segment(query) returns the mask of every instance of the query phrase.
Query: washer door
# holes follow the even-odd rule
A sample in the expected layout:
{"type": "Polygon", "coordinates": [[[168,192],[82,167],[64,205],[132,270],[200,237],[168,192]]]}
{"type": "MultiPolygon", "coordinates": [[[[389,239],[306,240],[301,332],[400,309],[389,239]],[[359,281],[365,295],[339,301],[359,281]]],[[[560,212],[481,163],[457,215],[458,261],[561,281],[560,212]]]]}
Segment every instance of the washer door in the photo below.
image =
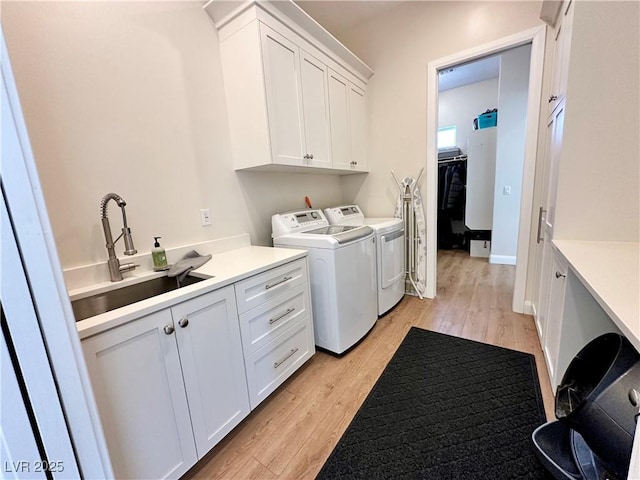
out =
{"type": "Polygon", "coordinates": [[[393,285],[405,276],[405,241],[404,230],[399,230],[380,236],[379,248],[380,258],[380,288],[385,289],[393,285]]]}

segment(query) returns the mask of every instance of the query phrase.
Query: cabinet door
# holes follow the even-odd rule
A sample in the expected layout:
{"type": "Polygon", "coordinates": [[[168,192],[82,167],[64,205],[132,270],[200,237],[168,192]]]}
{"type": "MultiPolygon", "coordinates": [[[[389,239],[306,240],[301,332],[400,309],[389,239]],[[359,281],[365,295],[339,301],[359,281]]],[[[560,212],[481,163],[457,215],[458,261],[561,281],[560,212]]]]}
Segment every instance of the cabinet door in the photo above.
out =
{"type": "Polygon", "coordinates": [[[329,103],[330,107],[331,141],[333,167],[341,169],[349,169],[351,160],[351,137],[349,115],[349,103],[350,99],[349,82],[343,77],[330,69],[329,76],[329,103]]]}
{"type": "Polygon", "coordinates": [[[566,94],[570,49],[573,19],[573,1],[569,0],[562,8],[554,34],[553,57],[551,77],[551,86],[550,95],[548,101],[548,113],[552,112],[561,101],[565,98],[566,94]]]}
{"type": "Polygon", "coordinates": [[[547,325],[544,338],[543,348],[549,371],[549,375],[554,391],[557,385],[560,381],[560,377],[557,366],[561,335],[566,285],[566,280],[568,269],[567,263],[554,251],[552,255],[552,267],[549,273],[549,301],[547,315],[547,325]]]}
{"type": "Polygon", "coordinates": [[[558,106],[549,118],[547,123],[542,185],[542,203],[539,210],[536,257],[536,279],[534,297],[536,302],[535,306],[536,320],[539,333],[543,340],[549,297],[550,287],[549,282],[552,265],[552,252],[551,241],[553,236],[558,180],[557,179],[561,154],[564,120],[564,100],[558,106]]]}
{"type": "Polygon", "coordinates": [[[205,454],[240,422],[250,411],[239,325],[233,285],[179,304],[171,309],[176,329],[178,346],[190,411],[194,437],[199,459],[205,454]]]}
{"type": "Polygon", "coordinates": [[[300,64],[298,47],[278,33],[261,23],[260,28],[262,46],[266,94],[272,155],[273,163],[288,165],[304,165],[303,157],[306,153],[303,134],[303,124],[302,97],[299,78],[300,64]]]}
{"type": "Polygon", "coordinates": [[[366,170],[366,136],[367,126],[366,103],[365,92],[354,85],[350,84],[349,89],[349,112],[351,145],[351,156],[350,167],[356,170],[366,170]]]}
{"type": "Polygon", "coordinates": [[[328,84],[327,67],[317,59],[300,49],[302,98],[306,152],[305,155],[308,165],[316,167],[323,167],[327,168],[331,166],[328,91],[328,84]]]}
{"type": "Polygon", "coordinates": [[[178,478],[188,470],[197,460],[189,413],[171,315],[166,309],[84,340],[82,345],[116,478],[178,478]]]}

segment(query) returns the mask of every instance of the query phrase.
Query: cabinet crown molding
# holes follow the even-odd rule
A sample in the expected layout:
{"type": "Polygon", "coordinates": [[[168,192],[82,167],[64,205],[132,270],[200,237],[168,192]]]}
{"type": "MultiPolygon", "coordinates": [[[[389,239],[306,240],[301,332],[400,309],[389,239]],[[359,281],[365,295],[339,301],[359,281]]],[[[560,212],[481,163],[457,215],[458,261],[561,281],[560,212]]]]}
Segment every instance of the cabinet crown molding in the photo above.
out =
{"type": "Polygon", "coordinates": [[[361,77],[366,82],[375,72],[321,25],[291,0],[268,1],[264,0],[252,0],[241,2],[230,0],[209,0],[203,7],[212,20],[218,32],[245,12],[256,7],[277,19],[293,31],[307,39],[311,36],[317,42],[316,47],[331,53],[331,55],[337,57],[361,77]]]}
{"type": "Polygon", "coordinates": [[[541,7],[539,18],[551,27],[555,27],[557,20],[563,1],[561,0],[543,0],[541,7]]]}

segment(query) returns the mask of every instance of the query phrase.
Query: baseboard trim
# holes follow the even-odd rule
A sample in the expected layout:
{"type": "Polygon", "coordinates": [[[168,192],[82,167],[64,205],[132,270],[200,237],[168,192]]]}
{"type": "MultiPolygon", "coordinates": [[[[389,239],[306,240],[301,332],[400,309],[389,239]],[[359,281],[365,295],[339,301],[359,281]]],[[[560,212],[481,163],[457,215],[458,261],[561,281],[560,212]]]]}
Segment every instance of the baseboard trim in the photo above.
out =
{"type": "Polygon", "coordinates": [[[489,258],[489,262],[492,264],[499,264],[516,265],[516,256],[495,255],[491,254],[489,258]]]}
{"type": "Polygon", "coordinates": [[[536,315],[536,311],[535,306],[532,301],[525,301],[524,305],[524,309],[523,313],[525,314],[534,316],[535,319],[536,315]]]}

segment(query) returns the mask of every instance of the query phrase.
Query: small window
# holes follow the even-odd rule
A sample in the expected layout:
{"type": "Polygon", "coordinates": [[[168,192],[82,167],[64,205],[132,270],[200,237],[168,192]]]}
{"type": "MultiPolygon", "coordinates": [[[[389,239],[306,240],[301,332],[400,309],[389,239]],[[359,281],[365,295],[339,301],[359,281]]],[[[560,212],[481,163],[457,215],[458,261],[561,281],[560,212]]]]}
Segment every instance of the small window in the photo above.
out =
{"type": "Polygon", "coordinates": [[[457,145],[456,140],[456,126],[454,125],[452,126],[443,127],[438,129],[437,138],[437,148],[439,149],[441,148],[454,147],[457,145]]]}

